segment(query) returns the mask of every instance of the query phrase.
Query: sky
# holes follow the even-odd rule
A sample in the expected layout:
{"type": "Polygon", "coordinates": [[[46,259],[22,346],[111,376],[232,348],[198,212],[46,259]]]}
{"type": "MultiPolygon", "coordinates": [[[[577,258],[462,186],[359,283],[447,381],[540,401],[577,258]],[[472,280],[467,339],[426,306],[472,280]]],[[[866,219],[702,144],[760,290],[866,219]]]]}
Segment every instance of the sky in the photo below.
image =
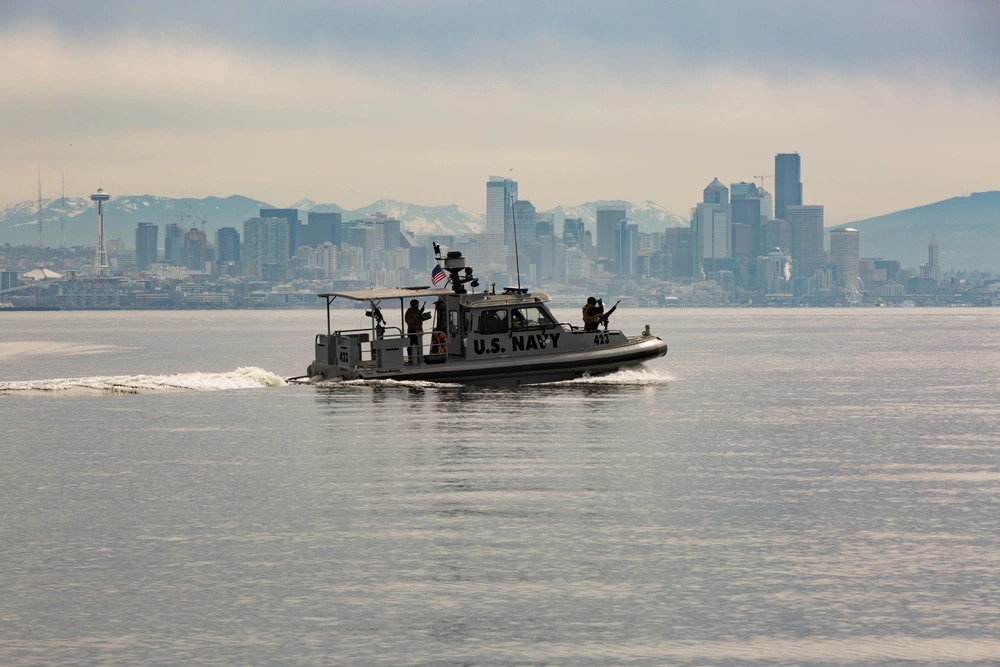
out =
{"type": "Polygon", "coordinates": [[[288,0],[284,2],[217,0],[105,0],[100,3],[4,0],[0,14],[0,206],[37,198],[40,176],[43,198],[86,195],[100,186],[113,195],[188,197],[243,195],[286,207],[304,198],[354,209],[386,197],[425,206],[456,204],[480,213],[486,208],[485,183],[493,175],[517,179],[520,195],[541,210],[599,200],[653,201],[686,218],[710,181],[755,181],[773,193],[774,154],[793,151],[801,155],[804,204],[824,204],[828,227],[1000,186],[1000,3],[989,0],[769,0],[629,1],[288,0]]]}

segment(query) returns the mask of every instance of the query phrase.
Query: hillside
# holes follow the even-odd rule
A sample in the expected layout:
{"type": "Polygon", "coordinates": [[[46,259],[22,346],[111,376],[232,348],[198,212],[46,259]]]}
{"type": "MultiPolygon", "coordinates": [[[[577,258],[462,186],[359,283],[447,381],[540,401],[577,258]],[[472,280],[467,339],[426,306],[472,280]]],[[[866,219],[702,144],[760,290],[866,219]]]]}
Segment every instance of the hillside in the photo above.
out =
{"type": "Polygon", "coordinates": [[[976,269],[1000,273],[1000,191],[991,191],[953,198],[926,205],[837,226],[836,229],[851,227],[860,230],[861,257],[879,257],[899,260],[903,266],[917,267],[927,262],[928,244],[933,234],[938,239],[940,263],[943,269],[976,269]]]}

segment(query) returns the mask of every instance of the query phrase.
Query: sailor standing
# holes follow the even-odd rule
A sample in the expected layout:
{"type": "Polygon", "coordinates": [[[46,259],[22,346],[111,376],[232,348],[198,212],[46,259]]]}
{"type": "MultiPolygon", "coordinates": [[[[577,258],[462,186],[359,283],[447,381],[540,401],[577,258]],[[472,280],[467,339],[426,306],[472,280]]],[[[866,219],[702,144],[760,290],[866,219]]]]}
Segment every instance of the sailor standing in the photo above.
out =
{"type": "Polygon", "coordinates": [[[584,326],[584,330],[590,332],[598,330],[598,326],[601,321],[601,316],[604,312],[603,301],[592,296],[587,299],[587,303],[583,306],[582,311],[584,326]]]}
{"type": "Polygon", "coordinates": [[[418,299],[411,299],[410,306],[404,313],[404,319],[409,341],[408,355],[411,360],[415,360],[419,355],[420,346],[423,321],[430,318],[430,313],[425,313],[418,299]]]}

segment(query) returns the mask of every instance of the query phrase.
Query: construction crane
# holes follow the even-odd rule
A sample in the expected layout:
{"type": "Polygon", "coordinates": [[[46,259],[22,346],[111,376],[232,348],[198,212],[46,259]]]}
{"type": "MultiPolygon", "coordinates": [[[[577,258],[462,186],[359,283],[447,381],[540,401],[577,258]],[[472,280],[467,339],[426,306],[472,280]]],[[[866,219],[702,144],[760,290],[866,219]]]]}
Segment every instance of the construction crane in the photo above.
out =
{"type": "Polygon", "coordinates": [[[774,175],[757,175],[752,178],[759,179],[760,179],[760,188],[763,189],[764,187],[764,180],[765,178],[769,178],[773,179],[774,175]]]}
{"type": "Polygon", "coordinates": [[[191,205],[189,201],[185,200],[185,203],[192,212],[195,218],[200,222],[201,226],[201,231],[204,233],[207,222],[207,216],[200,216],[194,209],[191,205]]]}

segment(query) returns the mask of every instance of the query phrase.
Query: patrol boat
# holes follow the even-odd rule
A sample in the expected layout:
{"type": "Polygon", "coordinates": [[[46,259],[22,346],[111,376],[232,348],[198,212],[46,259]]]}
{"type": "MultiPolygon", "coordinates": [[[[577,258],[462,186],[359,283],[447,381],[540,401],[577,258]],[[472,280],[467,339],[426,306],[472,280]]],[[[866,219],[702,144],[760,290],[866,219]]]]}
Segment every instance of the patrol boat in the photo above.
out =
{"type": "Polygon", "coordinates": [[[460,251],[450,251],[442,258],[439,245],[435,244],[436,259],[451,287],[422,286],[319,293],[318,297],[326,300],[327,332],[315,336],[315,357],[303,378],[320,381],[393,379],[506,386],[557,381],[606,374],[666,355],[668,344],[650,332],[648,324],[639,335],[629,336],[618,330],[608,330],[608,312],[601,320],[604,329],[592,330],[557,321],[548,308],[546,294],[519,287],[476,292],[479,282],[460,251]],[[337,298],[366,304],[370,325],[362,329],[333,329],[331,322],[331,306],[337,298]],[[424,304],[420,317],[429,324],[424,332],[412,335],[404,330],[404,308],[414,300],[424,304]],[[400,327],[388,324],[382,310],[384,303],[399,304],[400,327]],[[424,310],[430,301],[431,311],[424,310]]]}

